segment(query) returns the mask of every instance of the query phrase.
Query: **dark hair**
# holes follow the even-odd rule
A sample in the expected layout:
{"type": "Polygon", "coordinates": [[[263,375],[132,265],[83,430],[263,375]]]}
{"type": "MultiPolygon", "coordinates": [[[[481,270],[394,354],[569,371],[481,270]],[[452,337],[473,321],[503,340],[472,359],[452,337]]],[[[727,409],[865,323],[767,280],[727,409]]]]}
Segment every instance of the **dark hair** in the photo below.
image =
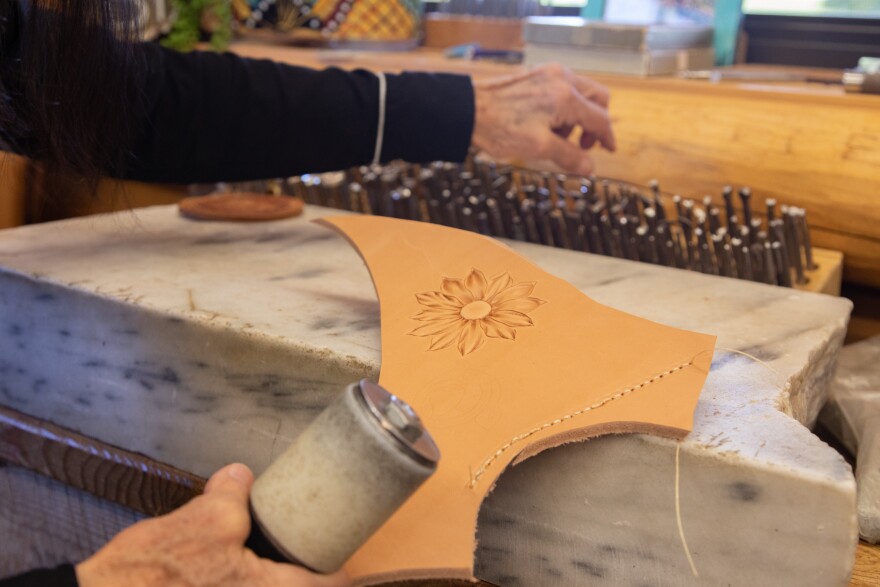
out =
{"type": "Polygon", "coordinates": [[[131,118],[133,104],[138,98],[136,80],[141,64],[136,45],[137,7],[133,0],[0,0],[0,17],[6,17],[0,26],[0,147],[23,154],[36,162],[47,187],[60,177],[77,177],[93,193],[102,175],[123,173],[134,136],[134,122],[131,118]]]}

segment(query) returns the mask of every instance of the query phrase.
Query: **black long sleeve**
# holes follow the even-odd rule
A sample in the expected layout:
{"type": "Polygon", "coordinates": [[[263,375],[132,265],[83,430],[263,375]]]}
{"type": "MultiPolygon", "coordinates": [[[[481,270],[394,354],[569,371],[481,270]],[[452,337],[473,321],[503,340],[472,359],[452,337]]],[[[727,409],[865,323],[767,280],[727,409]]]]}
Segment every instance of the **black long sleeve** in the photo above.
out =
{"type": "Polygon", "coordinates": [[[0,587],[77,587],[78,584],[74,566],[66,564],[52,569],[41,569],[5,579],[0,579],[0,587]]]}
{"type": "MultiPolygon", "coordinates": [[[[337,169],[368,163],[373,159],[378,122],[379,82],[374,74],[361,70],[349,72],[334,68],[319,71],[262,60],[244,59],[229,53],[194,52],[183,54],[146,44],[147,66],[143,81],[139,134],[125,178],[180,183],[261,179],[337,169]]],[[[406,73],[387,76],[386,120],[381,160],[401,158],[417,162],[435,160],[463,160],[470,142],[474,113],[473,91],[469,77],[445,74],[406,73]]]]}

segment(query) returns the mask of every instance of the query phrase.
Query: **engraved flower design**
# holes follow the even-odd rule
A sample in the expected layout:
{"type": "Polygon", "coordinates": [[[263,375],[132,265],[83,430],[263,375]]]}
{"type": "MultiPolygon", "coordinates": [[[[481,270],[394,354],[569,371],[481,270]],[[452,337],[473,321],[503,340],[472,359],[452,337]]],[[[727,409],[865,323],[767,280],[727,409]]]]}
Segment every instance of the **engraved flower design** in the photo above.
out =
{"type": "Polygon", "coordinates": [[[482,347],[488,338],[516,340],[516,328],[533,326],[533,322],[528,314],[546,302],[534,297],[529,297],[535,286],[535,282],[514,283],[507,271],[488,280],[480,270],[473,268],[466,278],[444,278],[440,290],[415,294],[418,302],[426,308],[411,318],[425,323],[409,331],[410,336],[430,337],[429,351],[444,349],[455,343],[462,357],[482,347]]]}

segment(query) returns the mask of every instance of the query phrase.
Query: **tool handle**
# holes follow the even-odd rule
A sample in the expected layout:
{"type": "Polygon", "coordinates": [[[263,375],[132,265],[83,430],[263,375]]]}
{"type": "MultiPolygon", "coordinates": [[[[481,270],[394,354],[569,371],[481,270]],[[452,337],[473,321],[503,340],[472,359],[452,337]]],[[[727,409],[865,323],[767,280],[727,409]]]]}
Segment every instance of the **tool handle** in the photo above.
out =
{"type": "Polygon", "coordinates": [[[285,556],[268,538],[264,533],[257,522],[251,517],[251,530],[245,542],[245,547],[253,551],[257,556],[277,562],[290,562],[285,556]]]}
{"type": "Polygon", "coordinates": [[[251,522],[251,530],[245,542],[244,546],[253,551],[258,557],[282,563],[290,563],[307,569],[313,572],[319,572],[298,560],[298,559],[275,544],[263,531],[260,524],[254,514],[253,507],[249,505],[251,522]]]}

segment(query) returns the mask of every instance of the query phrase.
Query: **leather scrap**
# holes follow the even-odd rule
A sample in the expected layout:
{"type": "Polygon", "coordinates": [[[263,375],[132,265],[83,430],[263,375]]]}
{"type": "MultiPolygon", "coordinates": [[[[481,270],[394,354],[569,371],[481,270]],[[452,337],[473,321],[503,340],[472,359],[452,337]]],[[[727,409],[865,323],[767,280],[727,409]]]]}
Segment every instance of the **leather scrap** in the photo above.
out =
{"type": "Polygon", "coordinates": [[[302,200],[296,198],[250,193],[226,193],[187,197],[180,201],[178,206],[180,214],[184,217],[197,220],[240,222],[256,222],[276,220],[297,216],[301,214],[304,206],[302,200]]]}

